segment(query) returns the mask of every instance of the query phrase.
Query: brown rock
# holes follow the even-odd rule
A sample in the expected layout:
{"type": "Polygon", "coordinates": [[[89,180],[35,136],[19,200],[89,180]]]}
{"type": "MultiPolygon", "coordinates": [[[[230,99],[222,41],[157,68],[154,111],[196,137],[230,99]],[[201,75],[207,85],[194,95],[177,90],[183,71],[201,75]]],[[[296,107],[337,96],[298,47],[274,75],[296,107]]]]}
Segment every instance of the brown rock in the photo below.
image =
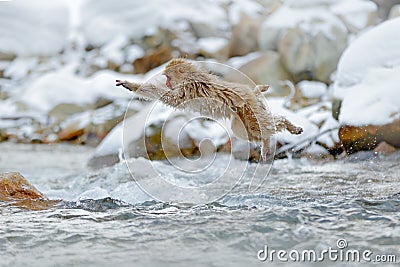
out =
{"type": "Polygon", "coordinates": [[[233,28],[231,37],[229,45],[229,57],[242,56],[254,51],[258,50],[258,44],[257,39],[260,26],[262,22],[260,19],[255,19],[248,16],[249,15],[242,14],[239,23],[233,28]]]}
{"type": "Polygon", "coordinates": [[[133,66],[134,64],[134,73],[137,74],[142,74],[146,73],[150,70],[163,64],[172,59],[172,55],[173,49],[169,46],[161,46],[161,47],[149,51],[145,56],[134,61],[133,66]]]}
{"type": "Polygon", "coordinates": [[[381,142],[374,150],[374,152],[379,153],[384,155],[388,155],[396,152],[397,150],[396,148],[392,146],[385,142],[381,142]]]}
{"type": "Polygon", "coordinates": [[[400,118],[391,123],[377,126],[373,125],[361,126],[352,126],[346,125],[341,127],[339,131],[339,137],[346,151],[350,154],[358,151],[365,150],[370,150],[375,148],[380,142],[385,142],[395,147],[400,148],[400,118]]]}
{"type": "Polygon", "coordinates": [[[39,210],[51,208],[60,201],[49,200],[40,192],[27,181],[20,173],[16,172],[10,172],[8,173],[0,173],[0,201],[8,202],[13,205],[25,208],[32,210],[39,210]]]}
{"type": "Polygon", "coordinates": [[[66,141],[75,139],[84,134],[84,127],[87,125],[82,125],[82,123],[80,121],[76,120],[67,125],[64,129],[62,129],[58,135],[59,140],[62,141],[66,141]]]}

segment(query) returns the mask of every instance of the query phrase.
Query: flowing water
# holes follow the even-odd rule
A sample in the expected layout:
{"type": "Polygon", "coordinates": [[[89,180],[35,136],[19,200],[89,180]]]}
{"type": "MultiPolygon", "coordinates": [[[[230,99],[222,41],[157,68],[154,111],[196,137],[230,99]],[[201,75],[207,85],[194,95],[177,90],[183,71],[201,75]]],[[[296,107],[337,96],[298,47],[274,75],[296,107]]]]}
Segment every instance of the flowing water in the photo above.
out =
{"type": "MultiPolygon", "coordinates": [[[[292,260],[281,262],[276,255],[263,261],[257,258],[265,256],[265,245],[270,250],[300,251],[315,250],[318,254],[324,249],[371,251],[370,259],[375,260],[376,255],[386,256],[395,255],[397,264],[400,260],[400,153],[385,157],[378,156],[362,160],[354,157],[335,161],[313,161],[305,159],[287,159],[275,161],[269,175],[260,192],[254,193],[236,189],[220,199],[207,204],[167,203],[154,200],[143,192],[132,179],[125,163],[99,170],[90,170],[85,167],[86,161],[92,152],[92,148],[63,145],[20,145],[4,143],[0,145],[0,172],[19,171],[34,185],[51,199],[64,199],[56,208],[40,211],[30,211],[0,203],[0,266],[235,266],[300,265],[292,260]],[[339,249],[344,241],[345,248],[339,249]]],[[[151,179],[144,167],[145,159],[131,159],[132,173],[139,180],[151,179]]],[[[329,259],[326,255],[324,262],[300,262],[305,266],[321,265],[352,266],[364,263],[362,258],[360,262],[329,259]]],[[[185,180],[165,162],[156,162],[157,166],[169,173],[170,179],[185,180]]],[[[240,171],[243,162],[235,160],[228,171],[232,175],[240,171]]],[[[209,179],[209,175],[197,173],[195,177],[199,182],[209,179]]],[[[159,186],[160,194],[174,194],[159,186]]],[[[390,267],[396,263],[384,263],[390,267]]],[[[227,159],[223,158],[217,159],[222,162],[227,159]]]]}

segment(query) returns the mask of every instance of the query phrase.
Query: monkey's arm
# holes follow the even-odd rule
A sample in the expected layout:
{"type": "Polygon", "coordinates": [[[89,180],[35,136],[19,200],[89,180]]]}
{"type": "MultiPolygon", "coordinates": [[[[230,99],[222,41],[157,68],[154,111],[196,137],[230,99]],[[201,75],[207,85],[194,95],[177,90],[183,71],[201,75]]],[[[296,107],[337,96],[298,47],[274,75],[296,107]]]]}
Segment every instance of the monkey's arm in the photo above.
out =
{"type": "Polygon", "coordinates": [[[127,89],[133,92],[135,92],[140,88],[141,84],[136,83],[132,83],[125,80],[124,81],[120,80],[116,80],[116,86],[122,86],[127,89]]]}
{"type": "Polygon", "coordinates": [[[143,97],[150,100],[160,100],[160,99],[166,92],[165,88],[162,88],[154,85],[150,83],[146,83],[142,84],[130,82],[126,81],[116,80],[116,86],[122,86],[127,89],[138,94],[143,97]]]}

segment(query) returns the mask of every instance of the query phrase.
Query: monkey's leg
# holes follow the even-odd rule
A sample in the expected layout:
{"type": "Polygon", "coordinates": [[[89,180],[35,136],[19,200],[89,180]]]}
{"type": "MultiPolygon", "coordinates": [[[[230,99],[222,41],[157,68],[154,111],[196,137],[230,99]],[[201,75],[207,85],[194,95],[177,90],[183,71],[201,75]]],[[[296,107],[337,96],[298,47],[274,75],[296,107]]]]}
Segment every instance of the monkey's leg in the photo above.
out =
{"type": "Polygon", "coordinates": [[[302,133],[303,131],[304,130],[300,127],[298,127],[293,124],[287,119],[283,116],[279,115],[274,115],[274,120],[276,128],[276,129],[278,132],[283,130],[285,129],[289,131],[290,133],[295,134],[297,135],[302,133]]]}
{"type": "Polygon", "coordinates": [[[271,152],[270,149],[270,145],[269,138],[265,139],[263,139],[261,149],[261,158],[263,162],[266,162],[267,161],[267,157],[270,153],[271,152]]]}

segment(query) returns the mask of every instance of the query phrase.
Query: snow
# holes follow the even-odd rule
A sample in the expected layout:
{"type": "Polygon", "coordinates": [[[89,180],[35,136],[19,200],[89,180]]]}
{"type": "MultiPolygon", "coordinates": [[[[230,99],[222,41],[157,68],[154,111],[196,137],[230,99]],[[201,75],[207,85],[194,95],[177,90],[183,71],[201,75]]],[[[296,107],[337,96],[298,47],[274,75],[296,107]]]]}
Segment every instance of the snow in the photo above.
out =
{"type": "Polygon", "coordinates": [[[2,39],[0,43],[0,52],[25,56],[40,55],[53,55],[58,53],[66,46],[68,34],[69,22],[69,10],[64,0],[57,1],[49,0],[43,0],[38,5],[35,1],[25,0],[16,0],[1,3],[0,14],[0,35],[2,39]]]}
{"type": "Polygon", "coordinates": [[[335,30],[339,30],[345,32],[347,32],[345,25],[334,15],[325,8],[319,7],[295,8],[284,5],[269,16],[267,18],[263,23],[260,30],[259,41],[263,49],[276,49],[278,37],[288,29],[295,28],[299,28],[313,36],[321,33],[333,40],[335,39],[335,30]]]}
{"type": "Polygon", "coordinates": [[[277,141],[283,144],[289,143],[294,144],[315,136],[318,132],[318,127],[314,124],[310,122],[307,118],[299,114],[293,112],[284,108],[285,98],[271,98],[267,100],[268,106],[271,110],[273,114],[277,114],[285,116],[289,120],[294,124],[303,128],[303,133],[299,135],[293,135],[286,131],[276,133],[276,137],[277,141]]]}
{"type": "Polygon", "coordinates": [[[385,22],[369,30],[353,41],[349,47],[344,52],[340,60],[338,65],[336,85],[342,87],[350,86],[361,82],[370,68],[391,68],[400,64],[400,39],[395,37],[398,34],[400,26],[400,18],[396,18],[385,22]]]}
{"type": "Polygon", "coordinates": [[[327,93],[327,86],[325,83],[314,81],[307,81],[305,80],[298,83],[297,86],[301,91],[303,96],[307,98],[319,98],[323,96],[327,93]]]}
{"type": "Polygon", "coordinates": [[[342,18],[343,21],[358,30],[364,29],[368,24],[371,14],[377,12],[378,8],[376,4],[372,1],[356,0],[350,1],[343,1],[331,7],[331,11],[335,14],[342,18]]]}
{"type": "Polygon", "coordinates": [[[185,20],[194,23],[203,24],[213,29],[219,30],[227,26],[227,16],[224,10],[216,3],[210,0],[200,1],[175,0],[166,2],[163,0],[131,0],[109,1],[85,0],[82,6],[85,16],[82,17],[82,27],[86,40],[93,45],[100,46],[119,36],[139,38],[156,31],[158,27],[173,28],[175,23],[185,20]]]}
{"type": "Polygon", "coordinates": [[[400,90],[399,86],[400,80],[400,66],[392,69],[374,68],[368,70],[362,82],[356,85],[347,88],[347,92],[343,100],[339,117],[339,121],[343,124],[358,126],[361,126],[366,124],[379,125],[390,123],[400,118],[400,99],[399,94],[400,90]]]}
{"type": "Polygon", "coordinates": [[[338,131],[339,133],[339,126],[340,126],[339,122],[334,119],[333,117],[329,117],[320,128],[320,133],[330,130],[332,130],[318,137],[317,141],[328,146],[329,147],[334,147],[335,143],[339,143],[340,141],[338,131]]]}
{"type": "Polygon", "coordinates": [[[37,57],[19,57],[15,59],[5,68],[4,74],[6,77],[10,77],[12,79],[16,80],[24,78],[28,73],[28,72],[34,68],[38,65],[39,61],[37,57]]]}
{"type": "Polygon", "coordinates": [[[127,37],[123,36],[118,36],[112,40],[105,45],[100,49],[101,54],[105,56],[108,59],[118,65],[119,65],[123,64],[125,60],[124,55],[121,49],[127,45],[129,41],[127,37]]]}
{"type": "Polygon", "coordinates": [[[264,7],[260,4],[254,1],[248,0],[235,0],[229,7],[228,12],[229,16],[229,20],[232,25],[237,25],[240,20],[241,15],[246,15],[252,18],[262,17],[259,15],[262,14],[264,10],[264,7]]]}
{"type": "Polygon", "coordinates": [[[343,100],[339,117],[340,123],[358,126],[369,124],[380,125],[389,123],[398,118],[400,113],[399,82],[400,84],[400,40],[393,36],[397,36],[400,25],[400,18],[396,18],[385,22],[366,32],[352,43],[343,54],[339,62],[337,74],[337,79],[334,85],[334,96],[343,100]]]}
{"type": "Polygon", "coordinates": [[[95,153],[94,151],[93,157],[99,157],[109,155],[118,154],[124,146],[124,142],[127,145],[137,140],[142,136],[145,123],[149,113],[152,108],[152,105],[147,105],[138,113],[115,126],[112,130],[102,141],[97,147],[95,153]]]}
{"type": "Polygon", "coordinates": [[[225,46],[228,44],[228,40],[224,38],[216,37],[206,37],[198,39],[198,44],[200,49],[209,53],[215,53],[220,50],[225,46]]]}
{"type": "Polygon", "coordinates": [[[50,72],[38,78],[34,81],[26,88],[25,93],[21,96],[20,100],[32,108],[45,112],[49,111],[58,104],[65,103],[80,105],[95,103],[97,99],[103,97],[111,100],[115,100],[121,98],[128,98],[132,97],[131,93],[121,88],[116,88],[114,83],[117,78],[123,79],[127,78],[138,81],[140,79],[136,76],[119,74],[111,71],[106,70],[98,72],[90,78],[82,78],[74,74],[75,66],[70,65],[56,71],[50,72]]]}

